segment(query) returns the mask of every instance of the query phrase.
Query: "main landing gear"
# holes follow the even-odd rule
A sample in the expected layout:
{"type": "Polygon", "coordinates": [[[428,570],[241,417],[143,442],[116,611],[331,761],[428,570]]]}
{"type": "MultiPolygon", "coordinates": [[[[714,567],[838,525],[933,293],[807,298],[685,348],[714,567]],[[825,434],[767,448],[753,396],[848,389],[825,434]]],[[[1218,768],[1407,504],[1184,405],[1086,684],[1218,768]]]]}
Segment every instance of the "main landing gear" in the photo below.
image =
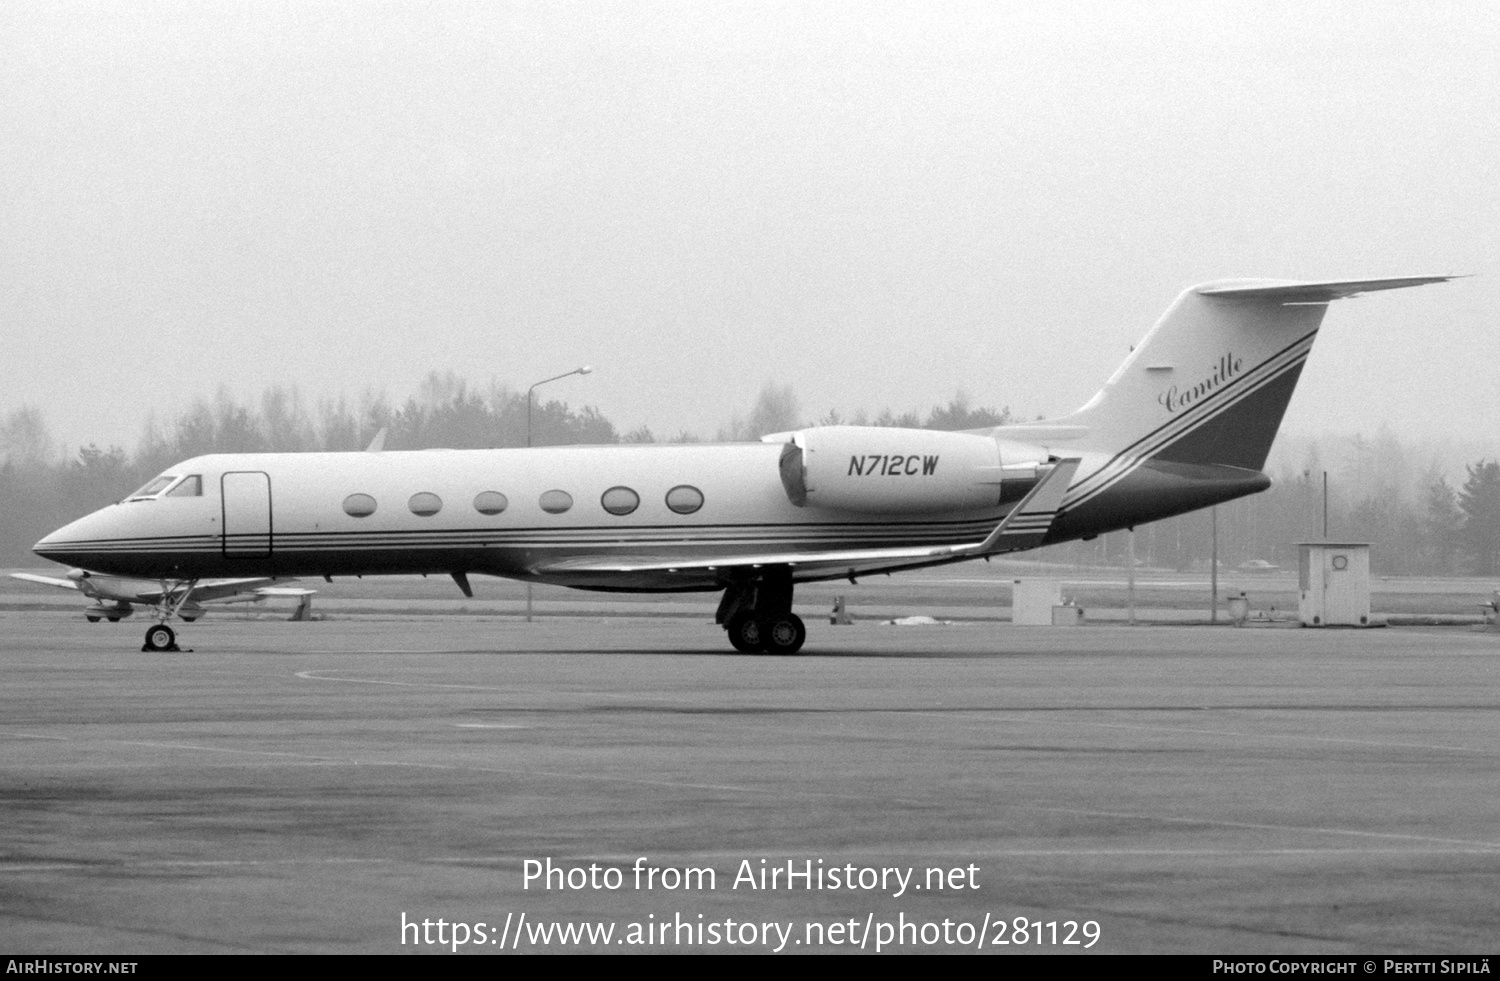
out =
{"type": "Polygon", "coordinates": [[[725,627],[730,642],[735,649],[745,653],[796,654],[806,640],[806,629],[801,619],[791,612],[793,584],[788,570],[772,570],[762,579],[727,587],[715,620],[725,627]]]}

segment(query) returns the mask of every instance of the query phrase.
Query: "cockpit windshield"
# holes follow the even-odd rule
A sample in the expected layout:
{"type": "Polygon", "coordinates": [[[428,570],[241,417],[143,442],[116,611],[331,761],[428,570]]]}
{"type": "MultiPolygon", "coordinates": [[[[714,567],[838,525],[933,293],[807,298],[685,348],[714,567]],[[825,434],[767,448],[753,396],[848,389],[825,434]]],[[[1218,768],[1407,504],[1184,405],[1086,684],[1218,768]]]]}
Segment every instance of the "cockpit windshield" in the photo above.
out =
{"type": "Polygon", "coordinates": [[[182,480],[168,492],[167,496],[174,497],[197,497],[202,496],[202,481],[200,475],[189,475],[182,480]]]}
{"type": "Polygon", "coordinates": [[[185,477],[171,474],[165,474],[155,478],[128,497],[127,501],[151,500],[163,497],[203,497],[203,483],[201,475],[193,474],[185,477]]]}
{"type": "Polygon", "coordinates": [[[177,475],[163,475],[155,478],[128,497],[129,500],[153,498],[177,480],[177,475]]]}

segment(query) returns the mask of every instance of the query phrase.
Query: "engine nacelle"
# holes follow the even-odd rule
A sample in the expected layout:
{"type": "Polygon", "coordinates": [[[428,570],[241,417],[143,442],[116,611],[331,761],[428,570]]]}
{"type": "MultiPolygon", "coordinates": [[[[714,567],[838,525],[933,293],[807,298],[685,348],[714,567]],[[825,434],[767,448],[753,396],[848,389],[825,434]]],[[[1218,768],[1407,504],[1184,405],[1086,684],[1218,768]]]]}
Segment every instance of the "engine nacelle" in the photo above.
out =
{"type": "Polygon", "coordinates": [[[1037,467],[1049,460],[1046,449],[973,434],[879,427],[831,426],[792,432],[780,459],[780,475],[788,497],[794,504],[873,514],[935,513],[991,508],[1024,495],[1038,480],[1037,467]]]}

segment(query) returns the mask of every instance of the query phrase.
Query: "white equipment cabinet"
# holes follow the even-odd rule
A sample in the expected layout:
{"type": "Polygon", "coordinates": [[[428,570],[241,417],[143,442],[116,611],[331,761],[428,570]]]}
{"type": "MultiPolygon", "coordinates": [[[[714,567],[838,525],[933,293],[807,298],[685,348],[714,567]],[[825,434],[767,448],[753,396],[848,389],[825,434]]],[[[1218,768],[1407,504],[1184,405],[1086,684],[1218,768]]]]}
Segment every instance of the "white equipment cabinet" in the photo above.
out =
{"type": "Polygon", "coordinates": [[[1053,607],[1061,605],[1061,581],[1048,579],[1029,579],[1013,581],[1012,623],[1016,625],[1027,625],[1050,626],[1054,624],[1053,607]]]}
{"type": "Polygon", "coordinates": [[[1301,624],[1306,627],[1343,626],[1366,627],[1371,625],[1370,606],[1369,543],[1299,543],[1299,611],[1301,624]]]}

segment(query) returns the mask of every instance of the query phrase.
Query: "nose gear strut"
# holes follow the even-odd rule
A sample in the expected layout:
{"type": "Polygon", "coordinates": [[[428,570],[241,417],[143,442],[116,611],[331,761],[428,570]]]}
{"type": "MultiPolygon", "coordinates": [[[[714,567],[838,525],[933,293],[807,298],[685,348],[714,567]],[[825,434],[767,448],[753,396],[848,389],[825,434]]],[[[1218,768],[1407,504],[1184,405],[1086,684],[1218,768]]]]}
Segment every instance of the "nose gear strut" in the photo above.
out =
{"type": "Polygon", "coordinates": [[[161,581],[162,597],[155,606],[154,617],[158,622],[149,627],[145,635],[145,641],[141,651],[180,651],[175,638],[175,631],[166,623],[170,618],[179,614],[188,601],[199,580],[195,578],[191,580],[174,580],[169,588],[167,579],[161,581]],[[174,590],[181,588],[180,596],[174,596],[174,590]]]}

